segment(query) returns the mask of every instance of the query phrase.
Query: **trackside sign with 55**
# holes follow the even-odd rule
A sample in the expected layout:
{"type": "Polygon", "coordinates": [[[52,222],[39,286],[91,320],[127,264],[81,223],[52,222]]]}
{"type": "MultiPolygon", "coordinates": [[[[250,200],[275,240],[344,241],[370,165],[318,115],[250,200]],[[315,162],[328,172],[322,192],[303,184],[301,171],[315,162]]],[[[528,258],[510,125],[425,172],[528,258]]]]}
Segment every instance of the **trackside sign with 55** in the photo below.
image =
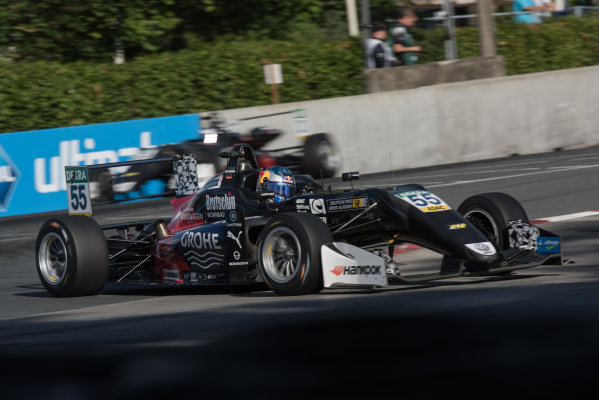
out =
{"type": "Polygon", "coordinates": [[[90,193],[87,168],[83,166],[79,167],[71,167],[67,166],[65,169],[65,174],[67,190],[68,204],[68,212],[72,215],[84,215],[91,216],[92,213],[90,193]]]}

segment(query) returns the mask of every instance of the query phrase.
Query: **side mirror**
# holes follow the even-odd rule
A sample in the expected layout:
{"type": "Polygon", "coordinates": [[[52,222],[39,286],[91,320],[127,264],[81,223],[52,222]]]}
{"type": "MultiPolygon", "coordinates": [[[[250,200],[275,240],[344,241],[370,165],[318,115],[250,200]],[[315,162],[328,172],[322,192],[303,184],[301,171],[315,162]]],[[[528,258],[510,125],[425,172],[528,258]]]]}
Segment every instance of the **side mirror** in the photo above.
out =
{"type": "Polygon", "coordinates": [[[354,171],[352,172],[348,172],[342,173],[342,180],[345,181],[351,181],[360,179],[360,174],[358,171],[354,171]]]}

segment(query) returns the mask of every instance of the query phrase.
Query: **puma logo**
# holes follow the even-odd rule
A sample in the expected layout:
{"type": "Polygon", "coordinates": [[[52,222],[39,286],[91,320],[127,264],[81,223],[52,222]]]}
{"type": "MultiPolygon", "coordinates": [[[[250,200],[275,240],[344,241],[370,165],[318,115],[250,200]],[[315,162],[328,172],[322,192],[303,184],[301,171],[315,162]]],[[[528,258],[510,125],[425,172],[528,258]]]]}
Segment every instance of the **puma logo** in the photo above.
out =
{"type": "Polygon", "coordinates": [[[242,247],[240,243],[240,237],[243,231],[239,231],[237,236],[236,236],[230,231],[229,232],[228,230],[227,237],[232,239],[235,240],[235,241],[239,247],[239,249],[242,249],[242,247]]]}

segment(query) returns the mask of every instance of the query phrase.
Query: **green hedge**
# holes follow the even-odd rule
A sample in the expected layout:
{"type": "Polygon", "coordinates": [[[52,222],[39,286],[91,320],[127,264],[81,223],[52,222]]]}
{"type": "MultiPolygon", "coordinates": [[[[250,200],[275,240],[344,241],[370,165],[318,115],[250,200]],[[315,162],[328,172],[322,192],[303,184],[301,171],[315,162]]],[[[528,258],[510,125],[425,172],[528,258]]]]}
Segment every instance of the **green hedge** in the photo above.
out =
{"type": "MultiPolygon", "coordinates": [[[[226,41],[206,44],[198,40],[192,42],[191,48],[177,52],[141,57],[122,65],[81,62],[62,64],[51,62],[0,62],[0,132],[6,132],[163,116],[259,105],[271,104],[270,89],[263,81],[262,63],[274,62],[283,64],[284,84],[280,86],[281,102],[287,102],[361,94],[363,89],[361,74],[363,63],[359,41],[323,42],[304,38],[303,42],[266,40],[254,41],[226,41]]],[[[571,18],[551,19],[538,26],[515,25],[508,21],[497,23],[498,52],[506,57],[507,74],[518,74],[599,64],[599,18],[571,18]]],[[[443,60],[443,31],[416,30],[416,41],[425,49],[424,62],[443,60]]],[[[476,27],[458,29],[459,56],[463,58],[476,57],[478,53],[476,27]]]]}
{"type": "Polygon", "coordinates": [[[216,42],[196,49],[143,57],[121,65],[79,62],[67,64],[48,62],[26,62],[12,63],[0,62],[0,132],[18,131],[180,114],[267,104],[271,102],[271,88],[264,83],[263,63],[274,62],[283,64],[284,84],[280,86],[281,101],[286,102],[351,95],[361,93],[363,85],[360,75],[363,61],[358,41],[301,43],[278,41],[216,42]]]}
{"type": "MultiPolygon", "coordinates": [[[[564,17],[548,19],[541,24],[537,25],[515,24],[508,20],[499,21],[496,25],[496,35],[498,54],[505,56],[506,70],[508,75],[528,73],[595,65],[599,65],[599,18],[564,17]]],[[[443,44],[444,36],[442,28],[432,31],[416,30],[415,35],[417,42],[423,46],[426,51],[422,58],[422,62],[439,61],[444,59],[444,53],[443,44]]],[[[457,30],[458,53],[460,58],[478,57],[478,31],[476,27],[464,27],[457,30]]]]}

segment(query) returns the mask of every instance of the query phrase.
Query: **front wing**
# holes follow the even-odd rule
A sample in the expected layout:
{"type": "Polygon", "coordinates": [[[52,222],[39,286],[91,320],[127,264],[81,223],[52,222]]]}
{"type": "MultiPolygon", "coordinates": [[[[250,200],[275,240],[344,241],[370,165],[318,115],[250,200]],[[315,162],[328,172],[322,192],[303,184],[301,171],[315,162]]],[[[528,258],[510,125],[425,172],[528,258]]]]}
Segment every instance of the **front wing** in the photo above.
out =
{"type": "MultiPolygon", "coordinates": [[[[563,261],[561,241],[560,237],[548,231],[533,225],[519,221],[510,221],[505,232],[508,248],[501,252],[501,261],[492,263],[471,262],[444,257],[439,273],[411,275],[406,276],[398,274],[392,274],[392,282],[407,283],[413,283],[476,275],[498,275],[521,269],[532,268],[541,265],[562,265],[563,261]]],[[[329,288],[344,286],[385,287],[390,283],[387,274],[390,261],[356,246],[341,242],[335,242],[321,246],[321,256],[324,287],[329,288]]]]}

